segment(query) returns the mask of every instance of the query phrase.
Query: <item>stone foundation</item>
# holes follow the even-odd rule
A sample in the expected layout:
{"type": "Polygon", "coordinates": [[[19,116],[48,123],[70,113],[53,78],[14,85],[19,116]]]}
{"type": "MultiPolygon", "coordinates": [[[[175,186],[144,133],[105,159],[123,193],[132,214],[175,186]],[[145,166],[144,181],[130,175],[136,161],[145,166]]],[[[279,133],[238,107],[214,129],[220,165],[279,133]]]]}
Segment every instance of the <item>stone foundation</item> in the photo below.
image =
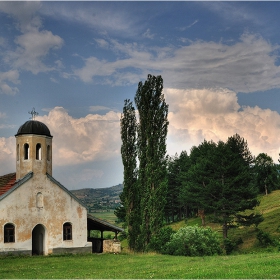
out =
{"type": "Polygon", "coordinates": [[[62,248],[53,248],[52,253],[55,254],[80,254],[91,253],[92,251],[92,247],[90,246],[86,246],[88,247],[80,247],[62,248]]]}
{"type": "Polygon", "coordinates": [[[104,240],[103,243],[103,252],[106,253],[121,253],[121,245],[120,241],[116,240],[115,240],[109,239],[111,240],[104,240]]]}

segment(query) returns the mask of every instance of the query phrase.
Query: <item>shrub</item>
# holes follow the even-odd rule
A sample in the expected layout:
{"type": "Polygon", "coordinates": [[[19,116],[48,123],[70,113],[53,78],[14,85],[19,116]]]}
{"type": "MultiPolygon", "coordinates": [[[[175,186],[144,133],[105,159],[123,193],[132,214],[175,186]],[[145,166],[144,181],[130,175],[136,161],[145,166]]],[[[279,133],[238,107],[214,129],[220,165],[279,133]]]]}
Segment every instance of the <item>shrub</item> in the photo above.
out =
{"type": "Polygon", "coordinates": [[[228,238],[225,238],[223,242],[224,248],[226,252],[227,255],[231,254],[232,252],[235,248],[237,244],[228,238]]]}
{"type": "Polygon", "coordinates": [[[150,250],[155,251],[160,253],[164,253],[166,249],[166,244],[170,241],[171,237],[172,234],[176,232],[170,227],[162,227],[157,234],[153,235],[149,244],[149,246],[148,250],[150,250]]]}
{"type": "Polygon", "coordinates": [[[172,255],[193,256],[199,256],[221,254],[222,250],[220,246],[219,238],[217,233],[213,231],[208,227],[204,228],[196,226],[187,226],[181,228],[175,233],[171,235],[171,240],[166,244],[166,248],[165,253],[172,255]]]}
{"type": "Polygon", "coordinates": [[[274,245],[274,241],[273,240],[268,233],[263,231],[259,229],[258,228],[257,234],[257,238],[262,246],[274,245]]]}

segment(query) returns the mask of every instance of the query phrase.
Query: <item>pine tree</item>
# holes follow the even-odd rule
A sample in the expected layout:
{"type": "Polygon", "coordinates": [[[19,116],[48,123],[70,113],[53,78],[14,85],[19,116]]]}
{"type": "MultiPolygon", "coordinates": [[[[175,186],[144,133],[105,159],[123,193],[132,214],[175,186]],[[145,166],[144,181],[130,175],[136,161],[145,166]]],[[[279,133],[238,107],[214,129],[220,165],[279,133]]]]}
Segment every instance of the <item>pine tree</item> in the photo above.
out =
{"type": "Polygon", "coordinates": [[[278,188],[278,175],[277,166],[273,163],[273,159],[271,157],[264,153],[260,153],[256,158],[254,162],[255,162],[254,168],[255,174],[256,185],[258,188],[260,193],[265,193],[266,195],[272,191],[278,188]]]}
{"type": "Polygon", "coordinates": [[[246,141],[237,134],[229,138],[226,143],[220,141],[216,144],[212,142],[208,142],[204,141],[198,148],[194,147],[191,152],[190,157],[192,161],[192,165],[186,175],[185,184],[180,196],[189,203],[214,215],[213,219],[222,225],[223,229],[223,237],[227,238],[228,229],[235,223],[246,225],[255,224],[259,223],[262,219],[261,215],[255,214],[243,215],[239,214],[247,210],[251,210],[258,205],[257,194],[253,181],[252,165],[253,157],[250,152],[246,141]]]}

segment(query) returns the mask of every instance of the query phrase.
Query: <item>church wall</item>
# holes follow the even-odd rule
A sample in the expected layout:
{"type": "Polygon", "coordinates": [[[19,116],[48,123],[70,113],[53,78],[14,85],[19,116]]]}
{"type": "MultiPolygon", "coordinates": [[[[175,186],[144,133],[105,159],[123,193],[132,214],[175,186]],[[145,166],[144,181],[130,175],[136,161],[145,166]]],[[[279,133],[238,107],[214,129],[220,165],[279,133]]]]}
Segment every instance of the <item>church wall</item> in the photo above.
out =
{"type": "Polygon", "coordinates": [[[37,224],[42,225],[41,229],[44,233],[44,244],[43,246],[44,254],[57,253],[72,251],[91,252],[91,243],[87,243],[87,210],[64,190],[53,182],[44,174],[34,176],[2,200],[0,204],[0,252],[12,251],[32,254],[32,231],[37,224]],[[7,222],[15,225],[15,243],[4,243],[4,226],[7,222]],[[72,240],[63,240],[63,223],[70,223],[72,226],[72,240]]]}

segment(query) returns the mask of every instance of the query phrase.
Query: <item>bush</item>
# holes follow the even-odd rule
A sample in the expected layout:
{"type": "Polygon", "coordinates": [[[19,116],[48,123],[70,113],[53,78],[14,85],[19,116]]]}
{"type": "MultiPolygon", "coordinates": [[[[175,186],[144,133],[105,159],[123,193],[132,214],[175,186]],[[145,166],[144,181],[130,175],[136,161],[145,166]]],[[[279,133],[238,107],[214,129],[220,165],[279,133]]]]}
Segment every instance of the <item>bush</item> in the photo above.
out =
{"type": "Polygon", "coordinates": [[[220,246],[219,238],[217,233],[212,231],[209,227],[204,228],[196,226],[192,227],[193,226],[188,226],[180,228],[176,233],[171,235],[171,239],[166,245],[166,249],[164,253],[172,255],[193,256],[197,256],[212,255],[221,254],[222,250],[220,246]]]}
{"type": "Polygon", "coordinates": [[[231,254],[234,249],[235,249],[237,244],[229,239],[230,238],[225,238],[223,242],[224,248],[226,252],[227,255],[231,254]]]}
{"type": "Polygon", "coordinates": [[[257,238],[262,246],[265,246],[274,245],[274,241],[273,240],[268,233],[265,232],[259,229],[258,228],[257,234],[257,238]]]}
{"type": "Polygon", "coordinates": [[[176,232],[170,227],[163,227],[165,228],[161,228],[157,234],[153,235],[149,244],[149,246],[148,250],[150,250],[155,251],[160,253],[164,253],[166,249],[166,245],[171,239],[171,235],[176,232]]]}

